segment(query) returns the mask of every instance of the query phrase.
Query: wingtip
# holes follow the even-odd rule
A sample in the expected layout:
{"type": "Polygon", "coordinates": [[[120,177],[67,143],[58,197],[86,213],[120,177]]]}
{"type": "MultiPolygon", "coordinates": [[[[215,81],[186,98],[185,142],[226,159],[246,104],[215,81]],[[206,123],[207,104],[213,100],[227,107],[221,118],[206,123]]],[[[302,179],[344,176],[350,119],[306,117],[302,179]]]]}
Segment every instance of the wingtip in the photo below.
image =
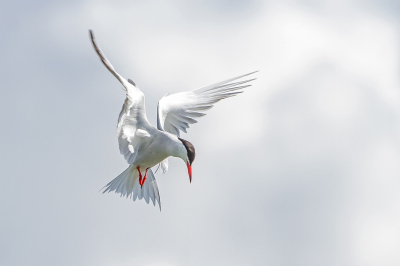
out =
{"type": "Polygon", "coordinates": [[[259,72],[259,70],[255,71],[242,75],[235,78],[232,78],[232,80],[242,79],[240,78],[242,78],[253,74],[259,72]]]}
{"type": "Polygon", "coordinates": [[[251,75],[255,73],[259,72],[259,70],[255,71],[254,71],[247,74],[245,76],[251,75]]]}
{"type": "Polygon", "coordinates": [[[98,49],[95,41],[95,37],[93,32],[90,28],[89,31],[89,33],[90,39],[92,43],[92,44],[96,51],[98,50],[96,49],[98,49]]]}

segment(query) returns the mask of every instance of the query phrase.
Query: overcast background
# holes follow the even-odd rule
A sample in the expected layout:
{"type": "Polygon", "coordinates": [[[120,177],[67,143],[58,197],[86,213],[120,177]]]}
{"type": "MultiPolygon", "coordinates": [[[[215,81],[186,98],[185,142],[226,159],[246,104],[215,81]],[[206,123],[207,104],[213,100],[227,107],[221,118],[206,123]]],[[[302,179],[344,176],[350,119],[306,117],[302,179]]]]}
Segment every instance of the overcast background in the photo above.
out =
{"type": "Polygon", "coordinates": [[[0,265],[118,265],[172,266],[201,265],[270,265],[274,266],[313,265],[400,266],[400,88],[399,55],[400,3],[394,0],[378,1],[257,0],[237,1],[220,0],[182,1],[0,1],[0,176],[0,265]],[[155,126],[157,101],[165,94],[202,87],[232,77],[258,70],[257,79],[242,95],[219,103],[182,136],[196,146],[196,160],[193,165],[193,183],[189,184],[186,167],[180,159],[170,159],[170,171],[166,174],[156,173],[163,211],[142,201],[132,202],[112,193],[103,195],[98,190],[125,169],[127,164],[119,153],[116,135],[116,121],[125,96],[122,87],[101,63],[89,40],[88,29],[93,29],[99,45],[118,71],[125,77],[134,80],[145,94],[148,119],[155,126]]]}

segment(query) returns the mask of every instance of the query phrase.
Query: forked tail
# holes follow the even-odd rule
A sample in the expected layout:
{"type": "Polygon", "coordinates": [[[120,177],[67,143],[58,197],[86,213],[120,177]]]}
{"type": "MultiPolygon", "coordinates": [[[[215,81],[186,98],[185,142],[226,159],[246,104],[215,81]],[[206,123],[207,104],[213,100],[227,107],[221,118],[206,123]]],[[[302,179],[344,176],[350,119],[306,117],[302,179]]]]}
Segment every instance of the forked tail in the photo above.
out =
{"type": "Polygon", "coordinates": [[[137,169],[131,165],[125,170],[125,171],[115,178],[104,187],[103,193],[115,191],[115,193],[119,193],[122,197],[131,198],[134,202],[137,198],[140,200],[144,198],[147,204],[151,200],[155,207],[156,200],[161,210],[161,206],[159,192],[155,177],[151,169],[147,170],[147,178],[142,188],[139,183],[139,173],[137,169]]]}

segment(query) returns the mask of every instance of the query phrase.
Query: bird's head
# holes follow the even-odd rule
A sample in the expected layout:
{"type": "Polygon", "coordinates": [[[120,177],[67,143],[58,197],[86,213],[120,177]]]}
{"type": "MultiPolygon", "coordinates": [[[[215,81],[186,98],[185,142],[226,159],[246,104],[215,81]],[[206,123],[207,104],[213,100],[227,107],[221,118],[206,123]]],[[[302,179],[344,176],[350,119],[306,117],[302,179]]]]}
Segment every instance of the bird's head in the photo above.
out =
{"type": "Polygon", "coordinates": [[[188,171],[189,179],[191,183],[192,177],[192,170],[191,166],[195,158],[195,149],[193,145],[188,141],[185,140],[178,137],[178,138],[182,143],[186,150],[186,154],[183,154],[180,156],[182,159],[186,164],[188,171]]]}

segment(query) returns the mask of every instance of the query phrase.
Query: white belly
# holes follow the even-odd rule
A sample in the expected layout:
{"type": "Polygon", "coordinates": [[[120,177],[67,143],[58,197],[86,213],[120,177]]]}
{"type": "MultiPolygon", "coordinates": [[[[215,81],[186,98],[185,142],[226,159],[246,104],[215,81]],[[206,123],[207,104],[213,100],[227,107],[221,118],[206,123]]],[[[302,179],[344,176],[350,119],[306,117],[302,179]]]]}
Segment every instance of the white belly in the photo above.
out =
{"type": "Polygon", "coordinates": [[[146,169],[155,166],[165,159],[170,156],[170,155],[164,145],[156,145],[158,144],[153,142],[143,150],[139,152],[134,161],[132,164],[137,167],[138,166],[142,169],[146,169]]]}
{"type": "Polygon", "coordinates": [[[150,168],[158,164],[169,156],[169,155],[157,153],[158,152],[150,151],[152,152],[141,153],[137,156],[133,164],[137,167],[138,165],[141,169],[145,169],[150,168]]]}
{"type": "Polygon", "coordinates": [[[139,150],[137,155],[132,164],[133,166],[137,167],[139,166],[141,170],[144,170],[155,166],[170,156],[177,156],[176,150],[183,149],[183,153],[187,153],[184,147],[181,143],[176,136],[166,132],[160,132],[158,131],[154,137],[154,138],[150,144],[141,150],[139,150]]]}

